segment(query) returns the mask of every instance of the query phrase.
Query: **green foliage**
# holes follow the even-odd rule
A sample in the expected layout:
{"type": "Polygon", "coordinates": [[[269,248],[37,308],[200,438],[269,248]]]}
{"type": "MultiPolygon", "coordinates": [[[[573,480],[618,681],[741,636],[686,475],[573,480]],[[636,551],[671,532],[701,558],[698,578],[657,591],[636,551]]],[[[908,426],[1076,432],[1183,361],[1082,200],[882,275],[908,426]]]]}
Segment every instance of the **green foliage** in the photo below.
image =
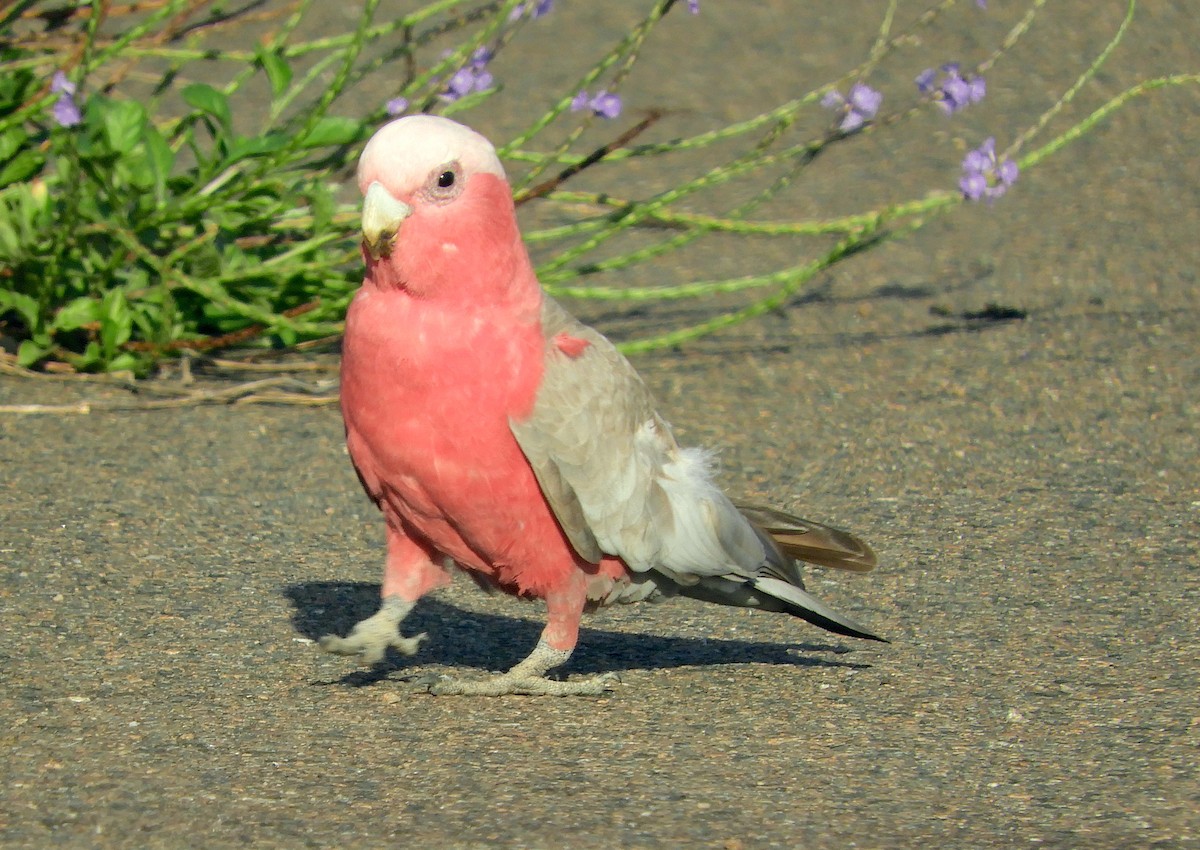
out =
{"type": "MultiPolygon", "coordinates": [[[[33,0],[0,12],[0,330],[19,341],[18,362],[29,367],[53,358],[79,370],[147,372],[157,360],[182,349],[238,344],[288,345],[339,333],[346,305],[361,276],[356,205],[339,202],[338,193],[367,137],[385,117],[382,104],[355,110],[344,103],[346,93],[374,75],[386,75],[413,111],[466,112],[505,92],[498,85],[453,101],[441,96],[452,73],[469,65],[477,48],[504,51],[519,27],[531,25],[531,6],[514,0],[436,0],[392,21],[376,21],[377,0],[366,1],[353,31],[306,39],[295,36],[312,1],[268,5],[267,26],[251,50],[230,49],[218,43],[257,3],[232,11],[219,3],[169,0],[145,10],[92,2],[70,6],[33,0]],[[61,126],[49,81],[56,70],[67,72],[82,110],[78,125],[61,126]]],[[[599,151],[577,148],[595,117],[568,109],[577,91],[619,90],[653,31],[679,5],[670,0],[648,0],[646,18],[560,93],[550,94],[527,128],[499,149],[512,170],[517,200],[553,204],[562,225],[526,234],[544,258],[538,271],[550,291],[574,297],[637,300],[746,295],[750,299],[694,326],[627,343],[626,350],[676,344],[781,306],[813,276],[859,251],[912,230],[963,200],[949,188],[832,221],[758,221],[752,214],[784,190],[822,149],[909,118],[929,103],[926,97],[848,132],[834,128],[799,139],[793,129],[803,114],[821,113],[821,95],[869,75],[919,28],[931,26],[953,3],[940,2],[899,33],[892,32],[896,3],[889,3],[869,57],[842,77],[756,116],[670,143],[641,143],[633,130],[599,151]],[[814,246],[795,266],[729,279],[656,287],[622,286],[620,273],[716,232],[736,237],[807,239],[814,246]],[[601,159],[612,168],[641,158],[702,156],[693,176],[635,198],[565,189],[573,175],[601,159]],[[748,200],[710,212],[696,211],[717,188],[735,179],[753,188],[748,200]],[[716,166],[702,157],[716,146],[737,143],[740,150],[716,166]]],[[[1187,74],[1143,82],[1036,150],[1021,152],[1107,59],[1133,17],[1132,1],[1127,19],[1106,49],[1038,122],[1019,135],[1004,153],[1031,169],[1137,95],[1168,85],[1195,84],[1200,76],[1187,74]]],[[[1029,29],[1044,0],[1031,0],[1026,15],[975,69],[990,70],[1029,29]]],[[[630,129],[623,119],[611,136],[630,129]]]]}
{"type": "MultiPolygon", "coordinates": [[[[348,147],[369,135],[368,121],[326,114],[329,104],[272,121],[259,132],[240,128],[234,114],[237,93],[253,78],[246,74],[223,87],[195,81],[177,86],[185,113],[168,116],[160,104],[182,76],[176,63],[164,73],[148,99],[84,91],[89,82],[103,80],[109,67],[85,17],[76,34],[93,59],[72,72],[81,93],[82,122],[60,127],[50,111],[57,95],[45,90],[56,56],[38,56],[36,43],[25,49],[10,48],[2,57],[15,71],[0,74],[0,306],[5,326],[19,336],[18,363],[28,366],[53,357],[81,370],[130,370],[144,374],[157,359],[184,346],[202,346],[247,329],[284,343],[338,332],[346,301],[356,284],[353,211],[337,209],[332,170],[346,165],[348,147]],[[303,320],[289,319],[287,313],[303,312],[303,320]]],[[[299,97],[289,59],[282,47],[262,46],[253,69],[265,77],[276,99],[299,97]]],[[[139,52],[138,21],[124,51],[108,50],[110,63],[139,52]]],[[[342,58],[362,48],[352,41],[336,51],[342,58]]],[[[41,4],[32,4],[25,17],[36,15],[41,4]]]]}

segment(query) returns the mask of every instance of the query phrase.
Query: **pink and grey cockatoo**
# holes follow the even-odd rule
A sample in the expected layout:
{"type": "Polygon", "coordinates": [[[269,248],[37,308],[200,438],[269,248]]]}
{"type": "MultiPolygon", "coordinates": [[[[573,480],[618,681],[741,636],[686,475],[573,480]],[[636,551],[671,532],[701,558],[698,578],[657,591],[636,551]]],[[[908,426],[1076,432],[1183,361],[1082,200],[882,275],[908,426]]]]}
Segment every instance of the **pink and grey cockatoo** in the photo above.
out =
{"type": "Polygon", "coordinates": [[[544,674],[567,661],[576,644],[582,612],[595,606],[681,595],[710,602],[790,613],[838,634],[880,640],[863,626],[831,609],[804,590],[797,560],[863,572],[876,565],[872,549],[848,533],[769,509],[736,507],[712,481],[705,450],[680,447],[634,368],[603,335],[569,316],[539,285],[518,229],[511,190],[495,150],[483,136],[446,118],[418,115],[389,122],[368,142],[358,168],[366,276],[348,311],[343,348],[341,403],[350,455],[366,492],[383,512],[388,543],[380,611],[356,625],[348,637],[324,636],[319,645],[327,651],[378,663],[389,646],[412,655],[425,635],[402,637],[399,624],[424,594],[448,582],[447,557],[485,586],[546,601],[548,621],[533,652],[507,672],[482,679],[436,679],[429,690],[444,694],[599,694],[617,679],[611,673],[581,680],[550,680],[544,674]]]}

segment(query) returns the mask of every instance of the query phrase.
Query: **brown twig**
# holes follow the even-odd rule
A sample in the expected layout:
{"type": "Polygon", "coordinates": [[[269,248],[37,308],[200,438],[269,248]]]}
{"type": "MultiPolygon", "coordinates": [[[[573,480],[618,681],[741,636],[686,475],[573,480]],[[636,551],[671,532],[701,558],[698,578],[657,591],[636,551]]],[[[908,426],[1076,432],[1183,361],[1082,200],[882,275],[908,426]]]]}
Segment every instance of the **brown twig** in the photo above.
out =
{"type": "Polygon", "coordinates": [[[652,110],[644,119],[620,135],[616,139],[594,151],[579,162],[564,169],[555,176],[534,186],[518,195],[514,200],[514,205],[519,206],[531,200],[548,194],[556,189],[563,183],[585,169],[599,162],[615,151],[625,146],[664,116],[664,112],[660,110],[652,110]]]}
{"type": "Polygon", "coordinates": [[[317,406],[333,404],[338,401],[336,381],[308,384],[287,376],[277,376],[214,389],[195,389],[171,397],[140,400],[94,400],[63,404],[22,404],[0,405],[0,414],[39,415],[77,415],[111,411],[142,411],[172,409],[211,404],[232,404],[265,403],[317,406]]]}
{"type": "Polygon", "coordinates": [[[211,358],[201,362],[210,363],[217,368],[235,372],[269,372],[278,373],[301,372],[328,372],[337,371],[337,364],[306,361],[298,363],[267,363],[243,361],[220,358],[211,358]]]}
{"type": "MultiPolygon", "coordinates": [[[[177,340],[164,344],[141,341],[131,341],[124,344],[123,348],[133,351],[163,353],[182,350],[199,351],[206,351],[233,346],[249,340],[261,334],[267,327],[262,324],[255,324],[245,328],[215,337],[192,340],[177,340]]],[[[309,312],[320,305],[320,301],[312,301],[283,311],[282,316],[290,318],[309,312]]]]}

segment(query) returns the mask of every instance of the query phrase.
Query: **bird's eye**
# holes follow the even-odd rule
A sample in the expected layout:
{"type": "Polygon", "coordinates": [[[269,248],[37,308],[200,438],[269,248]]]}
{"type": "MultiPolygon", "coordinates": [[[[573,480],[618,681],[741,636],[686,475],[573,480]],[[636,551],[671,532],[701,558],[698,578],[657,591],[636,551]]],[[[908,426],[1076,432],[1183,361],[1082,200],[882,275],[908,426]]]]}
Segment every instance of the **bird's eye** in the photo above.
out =
{"type": "Polygon", "coordinates": [[[432,202],[438,204],[444,204],[453,201],[466,187],[468,180],[459,162],[455,160],[443,163],[429,172],[423,192],[424,196],[432,202]]]}

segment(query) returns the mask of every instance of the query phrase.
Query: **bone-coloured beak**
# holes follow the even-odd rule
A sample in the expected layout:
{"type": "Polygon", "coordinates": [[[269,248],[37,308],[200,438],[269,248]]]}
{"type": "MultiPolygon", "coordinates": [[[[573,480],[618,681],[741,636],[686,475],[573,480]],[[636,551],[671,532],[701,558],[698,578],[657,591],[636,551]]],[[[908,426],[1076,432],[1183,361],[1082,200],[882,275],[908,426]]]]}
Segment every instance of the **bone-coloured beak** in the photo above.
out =
{"type": "Polygon", "coordinates": [[[396,199],[377,181],[373,181],[368,187],[364,200],[361,225],[363,240],[372,259],[390,256],[396,234],[401,224],[413,211],[410,206],[396,199]]]}

